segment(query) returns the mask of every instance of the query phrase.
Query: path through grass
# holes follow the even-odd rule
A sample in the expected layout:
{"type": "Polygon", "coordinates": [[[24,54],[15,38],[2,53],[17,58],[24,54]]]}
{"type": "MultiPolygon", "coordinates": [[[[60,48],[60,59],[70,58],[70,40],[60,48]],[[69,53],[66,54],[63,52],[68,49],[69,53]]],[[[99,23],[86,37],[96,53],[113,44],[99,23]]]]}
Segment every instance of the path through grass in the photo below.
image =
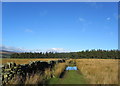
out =
{"type": "Polygon", "coordinates": [[[71,70],[70,71],[66,71],[66,72],[63,78],[53,78],[49,80],[48,84],[87,84],[85,80],[83,75],[79,73],[77,72],[79,71],[71,70]]]}

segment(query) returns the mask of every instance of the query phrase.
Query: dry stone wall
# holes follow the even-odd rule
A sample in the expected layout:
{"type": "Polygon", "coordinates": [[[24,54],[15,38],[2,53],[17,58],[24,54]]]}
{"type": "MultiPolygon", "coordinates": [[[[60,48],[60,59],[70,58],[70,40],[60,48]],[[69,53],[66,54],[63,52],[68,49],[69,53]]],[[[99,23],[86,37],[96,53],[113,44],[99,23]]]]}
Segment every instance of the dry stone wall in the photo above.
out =
{"type": "MultiPolygon", "coordinates": [[[[8,81],[12,79],[15,75],[20,75],[18,76],[26,77],[26,75],[28,75],[32,73],[38,72],[38,71],[42,74],[44,74],[44,72],[46,68],[50,68],[51,71],[54,71],[53,68],[56,64],[65,62],[65,60],[64,59],[60,60],[52,61],[53,60],[49,61],[45,62],[46,61],[35,61],[31,62],[28,64],[18,64],[18,66],[15,62],[14,64],[13,62],[2,65],[2,83],[4,84],[8,83],[8,81]]],[[[53,74],[51,77],[54,76],[53,74]]]]}

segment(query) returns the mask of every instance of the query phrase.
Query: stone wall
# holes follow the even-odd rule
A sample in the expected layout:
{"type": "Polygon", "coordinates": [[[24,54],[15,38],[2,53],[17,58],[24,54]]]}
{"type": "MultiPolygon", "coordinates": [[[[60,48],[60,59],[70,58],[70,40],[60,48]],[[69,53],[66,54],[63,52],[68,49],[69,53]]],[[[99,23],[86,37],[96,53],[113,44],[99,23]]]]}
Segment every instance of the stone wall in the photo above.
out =
{"type": "MultiPolygon", "coordinates": [[[[54,61],[50,60],[52,61],[35,61],[31,62],[28,64],[18,64],[18,66],[15,62],[14,64],[13,62],[2,65],[2,82],[3,84],[7,84],[9,80],[10,80],[16,75],[22,76],[23,77],[27,77],[25,76],[36,72],[41,72],[39,73],[44,74],[44,72],[46,68],[50,68],[51,71],[55,71],[54,70],[53,68],[56,64],[61,63],[66,61],[62,59],[63,60],[58,60],[54,61]]],[[[53,74],[51,77],[52,77],[55,75],[53,74]]]]}

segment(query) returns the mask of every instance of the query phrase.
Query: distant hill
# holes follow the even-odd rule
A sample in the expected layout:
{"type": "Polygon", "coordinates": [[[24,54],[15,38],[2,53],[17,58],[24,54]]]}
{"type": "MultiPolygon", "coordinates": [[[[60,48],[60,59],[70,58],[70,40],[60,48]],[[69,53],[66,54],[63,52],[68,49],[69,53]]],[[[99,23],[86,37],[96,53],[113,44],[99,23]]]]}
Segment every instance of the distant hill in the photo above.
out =
{"type": "Polygon", "coordinates": [[[16,52],[4,50],[0,50],[0,59],[1,57],[4,58],[10,58],[10,55],[14,53],[16,53],[16,52]]]}

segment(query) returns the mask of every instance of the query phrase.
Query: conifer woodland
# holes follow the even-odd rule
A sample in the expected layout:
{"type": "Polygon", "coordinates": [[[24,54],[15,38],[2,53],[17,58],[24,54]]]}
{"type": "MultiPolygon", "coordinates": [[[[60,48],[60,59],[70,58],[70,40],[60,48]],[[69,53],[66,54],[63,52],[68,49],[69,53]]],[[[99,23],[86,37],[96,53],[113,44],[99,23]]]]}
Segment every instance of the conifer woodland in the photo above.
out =
{"type": "MultiPolygon", "coordinates": [[[[102,50],[98,49],[100,50],[88,50],[76,52],[65,52],[61,53],[55,52],[44,52],[46,53],[40,52],[39,53],[33,52],[35,53],[31,52],[17,53],[10,54],[12,55],[9,57],[14,58],[66,58],[70,59],[68,58],[77,59],[84,59],[82,58],[87,59],[87,58],[90,59],[88,58],[101,59],[119,59],[120,51],[118,50],[102,50]]],[[[4,56],[3,58],[5,58],[4,56]]]]}

